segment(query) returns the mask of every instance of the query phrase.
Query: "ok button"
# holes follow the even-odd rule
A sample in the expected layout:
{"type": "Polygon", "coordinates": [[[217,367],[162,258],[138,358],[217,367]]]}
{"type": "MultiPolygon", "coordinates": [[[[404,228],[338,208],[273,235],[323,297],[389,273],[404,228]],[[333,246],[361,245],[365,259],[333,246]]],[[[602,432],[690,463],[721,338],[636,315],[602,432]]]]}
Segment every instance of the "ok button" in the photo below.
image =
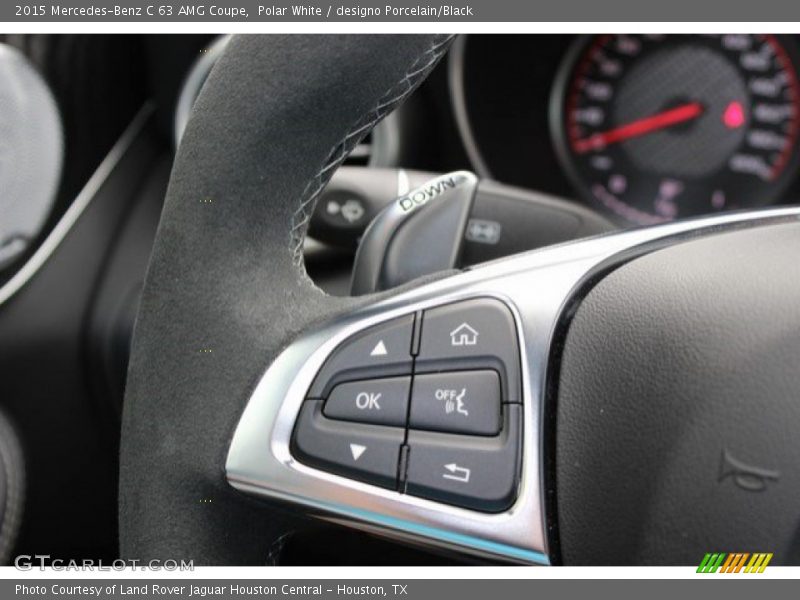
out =
{"type": "Polygon", "coordinates": [[[382,410],[379,404],[382,394],[381,392],[359,392],[356,396],[356,407],[360,410],[382,410]]]}
{"type": "Polygon", "coordinates": [[[340,384],[334,387],[325,403],[323,413],[327,418],[400,427],[405,427],[410,389],[410,376],[389,378],[353,381],[340,384]]]}

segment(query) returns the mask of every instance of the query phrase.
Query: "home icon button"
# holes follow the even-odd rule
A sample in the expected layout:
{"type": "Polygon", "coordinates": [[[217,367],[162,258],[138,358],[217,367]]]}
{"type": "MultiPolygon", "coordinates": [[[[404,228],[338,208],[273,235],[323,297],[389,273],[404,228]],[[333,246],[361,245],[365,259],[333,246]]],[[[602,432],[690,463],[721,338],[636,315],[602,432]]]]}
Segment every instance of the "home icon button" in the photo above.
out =
{"type": "Polygon", "coordinates": [[[479,332],[468,323],[464,322],[450,332],[450,342],[452,346],[473,346],[477,344],[479,332]]]}
{"type": "Polygon", "coordinates": [[[515,321],[511,310],[498,298],[480,297],[425,309],[422,315],[418,349],[414,367],[415,374],[434,373],[446,371],[493,370],[500,375],[503,402],[519,402],[521,398],[520,357],[515,321]]]}

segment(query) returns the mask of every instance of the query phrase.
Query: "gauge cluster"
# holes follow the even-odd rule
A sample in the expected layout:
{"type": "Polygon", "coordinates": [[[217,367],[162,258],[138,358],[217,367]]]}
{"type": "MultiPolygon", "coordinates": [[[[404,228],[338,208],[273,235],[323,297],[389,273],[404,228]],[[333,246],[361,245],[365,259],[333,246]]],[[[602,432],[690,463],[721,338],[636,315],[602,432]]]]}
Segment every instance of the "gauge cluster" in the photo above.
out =
{"type": "Polygon", "coordinates": [[[750,34],[720,35],[603,35],[591,36],[505,36],[499,39],[481,35],[464,38],[454,50],[449,67],[452,100],[461,135],[475,168],[484,175],[584,202],[624,225],[644,225],[706,214],[789,202],[796,194],[795,174],[798,161],[798,105],[800,98],[797,43],[794,37],[750,34]],[[511,47],[499,52],[488,49],[499,43],[511,47]]]}

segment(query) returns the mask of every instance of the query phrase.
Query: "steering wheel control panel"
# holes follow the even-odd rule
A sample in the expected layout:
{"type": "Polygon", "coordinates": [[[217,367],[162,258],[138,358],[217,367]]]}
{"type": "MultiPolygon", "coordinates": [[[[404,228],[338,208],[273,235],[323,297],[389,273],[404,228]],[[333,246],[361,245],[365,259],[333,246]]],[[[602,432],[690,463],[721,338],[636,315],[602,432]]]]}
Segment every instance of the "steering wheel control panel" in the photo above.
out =
{"type": "Polygon", "coordinates": [[[665,248],[687,236],[777,223],[796,223],[800,208],[736,213],[633,230],[546,249],[478,267],[407,290],[326,321],[290,343],[269,366],[255,388],[235,431],[226,463],[226,478],[238,491],[302,506],[321,518],[390,537],[477,556],[529,564],[550,564],[543,478],[546,466],[542,450],[543,405],[558,327],[578,289],[614,264],[655,248],[665,248]]]}
{"type": "Polygon", "coordinates": [[[515,321],[507,306],[493,298],[480,298],[440,306],[390,320],[362,331],[340,344],[328,358],[314,380],[303,403],[292,435],[291,452],[298,460],[317,469],[422,498],[484,512],[502,512],[516,500],[521,468],[522,418],[520,360],[515,321]]]}

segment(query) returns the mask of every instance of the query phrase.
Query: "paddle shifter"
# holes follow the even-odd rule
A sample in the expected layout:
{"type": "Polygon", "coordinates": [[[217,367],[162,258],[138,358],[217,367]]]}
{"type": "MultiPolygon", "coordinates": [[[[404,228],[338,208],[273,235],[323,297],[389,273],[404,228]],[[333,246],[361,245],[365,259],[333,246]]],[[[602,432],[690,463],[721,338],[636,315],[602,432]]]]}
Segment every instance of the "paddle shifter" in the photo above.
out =
{"type": "MultiPolygon", "coordinates": [[[[507,305],[497,297],[478,297],[416,309],[379,321],[342,339],[315,374],[302,402],[291,438],[291,454],[304,465],[401,494],[486,513],[497,513],[510,509],[517,497],[521,474],[523,429],[520,354],[515,317],[507,305]]],[[[587,210],[571,204],[490,182],[482,182],[471,172],[459,171],[433,177],[400,195],[379,212],[363,234],[356,257],[351,291],[356,295],[393,287],[416,277],[611,229],[611,224],[587,210]]],[[[341,194],[341,180],[320,204],[325,215],[340,216],[353,199],[341,194]]],[[[372,173],[360,183],[380,189],[380,173],[372,173]]]]}
{"type": "Polygon", "coordinates": [[[468,266],[537,248],[609,231],[615,228],[612,224],[592,211],[579,205],[537,193],[508,186],[491,181],[479,181],[475,175],[467,171],[457,171],[437,176],[401,195],[387,205],[372,221],[363,234],[354,265],[351,293],[357,295],[388,289],[427,274],[468,266]]]}

